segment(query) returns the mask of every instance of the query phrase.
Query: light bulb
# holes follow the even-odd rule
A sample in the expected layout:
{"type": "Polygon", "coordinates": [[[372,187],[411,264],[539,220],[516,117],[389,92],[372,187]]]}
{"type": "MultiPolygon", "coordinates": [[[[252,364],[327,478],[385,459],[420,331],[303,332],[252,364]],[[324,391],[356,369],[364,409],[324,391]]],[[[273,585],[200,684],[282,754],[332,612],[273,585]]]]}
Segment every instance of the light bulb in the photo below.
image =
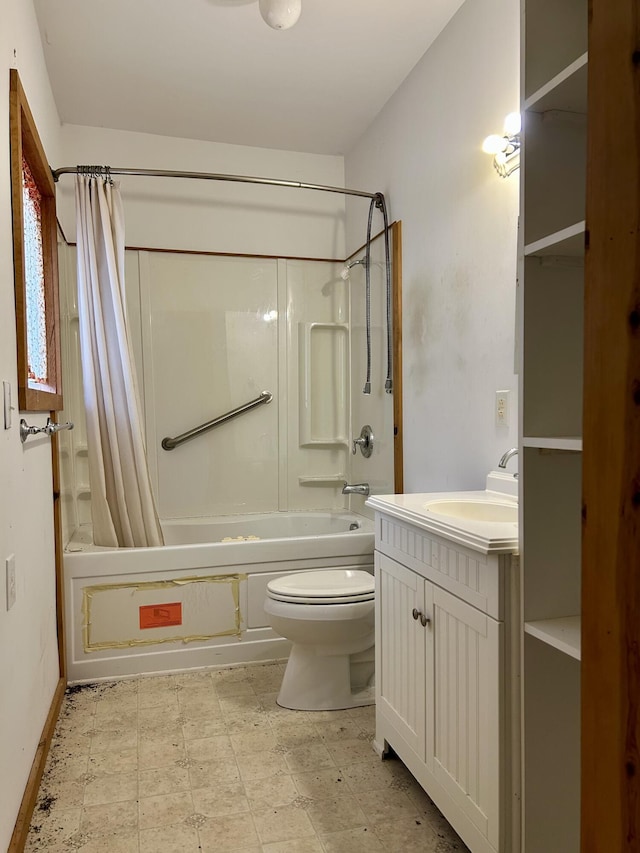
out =
{"type": "Polygon", "coordinates": [[[507,136],[515,136],[520,133],[522,124],[521,118],[521,114],[517,112],[512,112],[505,117],[504,126],[504,131],[507,136]]]}
{"type": "Polygon", "coordinates": [[[272,28],[281,30],[291,28],[298,20],[301,13],[301,0],[259,0],[259,7],[260,13],[264,21],[272,28]]]}
{"type": "Polygon", "coordinates": [[[508,144],[508,140],[504,137],[493,134],[486,137],[482,145],[482,150],[486,153],[494,155],[505,150],[508,144]]]}

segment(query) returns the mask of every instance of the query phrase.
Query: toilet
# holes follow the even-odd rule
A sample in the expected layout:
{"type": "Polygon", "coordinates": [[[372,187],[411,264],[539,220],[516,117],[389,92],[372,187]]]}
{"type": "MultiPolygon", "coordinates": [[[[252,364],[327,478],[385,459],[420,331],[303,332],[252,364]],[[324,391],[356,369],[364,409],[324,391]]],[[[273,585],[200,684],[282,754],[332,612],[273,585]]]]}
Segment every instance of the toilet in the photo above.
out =
{"type": "Polygon", "coordinates": [[[373,704],[375,700],[373,684],[374,668],[374,575],[362,570],[332,569],[289,574],[268,582],[264,608],[273,630],[293,643],[277,702],[283,707],[296,710],[339,710],[373,704]]]}

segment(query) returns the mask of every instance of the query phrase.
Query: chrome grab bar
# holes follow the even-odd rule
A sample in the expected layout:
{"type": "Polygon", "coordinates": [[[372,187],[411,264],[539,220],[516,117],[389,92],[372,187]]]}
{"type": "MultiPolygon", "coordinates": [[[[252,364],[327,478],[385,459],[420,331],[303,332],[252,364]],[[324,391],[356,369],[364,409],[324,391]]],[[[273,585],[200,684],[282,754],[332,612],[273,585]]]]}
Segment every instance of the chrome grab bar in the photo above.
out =
{"type": "Polygon", "coordinates": [[[274,396],[268,391],[263,391],[260,396],[212,420],[198,426],[182,434],[175,437],[166,437],[162,439],[161,445],[164,450],[170,451],[187,441],[212,429],[260,405],[270,403],[274,396]]]}
{"type": "Polygon", "coordinates": [[[73,422],[69,422],[62,424],[57,423],[48,418],[44,427],[31,426],[23,419],[20,420],[20,439],[23,444],[29,436],[42,433],[50,436],[62,430],[72,430],[74,426],[73,422]]]}

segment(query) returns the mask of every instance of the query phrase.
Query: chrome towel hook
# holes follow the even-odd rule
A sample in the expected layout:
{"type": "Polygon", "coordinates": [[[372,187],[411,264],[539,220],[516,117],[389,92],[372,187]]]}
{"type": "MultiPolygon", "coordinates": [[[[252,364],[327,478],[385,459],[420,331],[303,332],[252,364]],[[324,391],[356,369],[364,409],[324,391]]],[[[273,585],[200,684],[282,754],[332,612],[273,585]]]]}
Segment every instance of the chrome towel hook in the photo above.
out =
{"type": "Polygon", "coordinates": [[[20,439],[23,444],[29,436],[39,434],[45,434],[49,436],[62,430],[72,430],[74,426],[73,422],[69,422],[62,424],[55,423],[49,417],[44,427],[29,426],[24,419],[20,419],[20,439]]]}

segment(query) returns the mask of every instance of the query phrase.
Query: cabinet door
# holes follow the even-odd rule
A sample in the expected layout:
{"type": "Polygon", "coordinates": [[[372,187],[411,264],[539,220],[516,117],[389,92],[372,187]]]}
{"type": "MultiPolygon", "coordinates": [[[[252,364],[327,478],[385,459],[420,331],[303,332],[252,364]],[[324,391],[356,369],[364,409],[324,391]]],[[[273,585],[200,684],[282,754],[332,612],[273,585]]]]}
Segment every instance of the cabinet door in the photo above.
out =
{"type": "Polygon", "coordinates": [[[424,580],[414,572],[376,551],[376,713],[401,736],[421,760],[425,761],[425,632],[418,619],[413,618],[414,609],[424,611],[424,580]]]}
{"type": "Polygon", "coordinates": [[[503,710],[502,691],[503,625],[438,587],[433,586],[433,608],[427,632],[432,635],[434,659],[434,726],[428,728],[427,755],[432,754],[432,771],[436,779],[449,795],[458,809],[468,817],[497,850],[499,843],[499,808],[501,747],[500,734],[503,710]]]}

